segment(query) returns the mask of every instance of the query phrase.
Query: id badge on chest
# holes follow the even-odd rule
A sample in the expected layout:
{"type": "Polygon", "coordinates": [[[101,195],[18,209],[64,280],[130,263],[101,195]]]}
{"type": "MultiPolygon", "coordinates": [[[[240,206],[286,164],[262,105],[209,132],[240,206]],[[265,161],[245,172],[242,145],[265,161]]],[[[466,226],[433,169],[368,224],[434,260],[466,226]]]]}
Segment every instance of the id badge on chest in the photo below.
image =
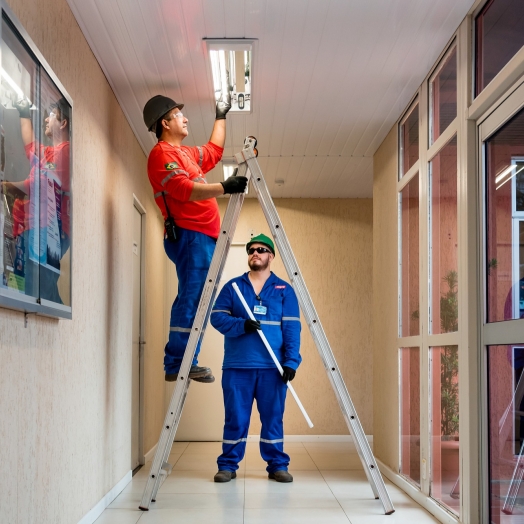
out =
{"type": "Polygon", "coordinates": [[[267,311],[267,307],[260,305],[255,305],[253,310],[255,314],[264,315],[266,315],[267,311]]]}

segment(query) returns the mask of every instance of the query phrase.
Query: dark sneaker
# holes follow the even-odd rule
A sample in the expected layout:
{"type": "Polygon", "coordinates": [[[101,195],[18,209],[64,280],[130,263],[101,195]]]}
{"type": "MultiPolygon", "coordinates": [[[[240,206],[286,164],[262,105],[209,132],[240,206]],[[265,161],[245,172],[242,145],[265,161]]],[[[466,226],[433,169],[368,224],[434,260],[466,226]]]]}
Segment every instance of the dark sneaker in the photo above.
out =
{"type": "MultiPolygon", "coordinates": [[[[189,378],[194,379],[208,376],[208,374],[212,376],[212,372],[211,368],[192,365],[190,369],[189,378]]],[[[164,379],[169,382],[176,381],[179,373],[178,372],[169,374],[167,372],[164,379]]],[[[214,376],[213,379],[214,382],[214,376]]]]}
{"type": "Polygon", "coordinates": [[[286,470],[280,470],[270,473],[269,472],[268,478],[274,480],[278,482],[285,483],[293,482],[293,478],[291,474],[286,470]]]}
{"type": "Polygon", "coordinates": [[[214,482],[223,483],[228,482],[231,480],[236,478],[236,471],[220,470],[215,474],[214,478],[214,482]]]}

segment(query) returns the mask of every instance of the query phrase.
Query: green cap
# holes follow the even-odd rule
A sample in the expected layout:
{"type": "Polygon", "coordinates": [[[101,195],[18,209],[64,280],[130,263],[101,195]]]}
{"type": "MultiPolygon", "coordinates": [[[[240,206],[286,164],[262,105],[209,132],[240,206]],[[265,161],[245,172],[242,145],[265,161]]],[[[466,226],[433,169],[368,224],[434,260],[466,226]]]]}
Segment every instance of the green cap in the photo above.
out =
{"type": "Polygon", "coordinates": [[[266,245],[271,251],[275,256],[275,250],[273,241],[267,236],[263,234],[260,234],[252,238],[246,245],[246,252],[248,251],[252,244],[258,243],[266,245]]]}

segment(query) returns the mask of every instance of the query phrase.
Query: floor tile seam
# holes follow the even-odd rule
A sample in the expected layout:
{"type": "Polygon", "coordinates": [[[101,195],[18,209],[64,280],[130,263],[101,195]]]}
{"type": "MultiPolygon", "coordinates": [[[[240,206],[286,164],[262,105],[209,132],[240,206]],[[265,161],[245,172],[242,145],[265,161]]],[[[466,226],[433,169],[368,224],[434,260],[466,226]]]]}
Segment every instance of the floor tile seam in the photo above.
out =
{"type": "Polygon", "coordinates": [[[338,498],[329,484],[326,480],[321,470],[319,470],[319,472],[322,478],[330,491],[337,502],[340,508],[344,513],[350,524],[351,522],[350,517],[342,505],[338,498]]]}

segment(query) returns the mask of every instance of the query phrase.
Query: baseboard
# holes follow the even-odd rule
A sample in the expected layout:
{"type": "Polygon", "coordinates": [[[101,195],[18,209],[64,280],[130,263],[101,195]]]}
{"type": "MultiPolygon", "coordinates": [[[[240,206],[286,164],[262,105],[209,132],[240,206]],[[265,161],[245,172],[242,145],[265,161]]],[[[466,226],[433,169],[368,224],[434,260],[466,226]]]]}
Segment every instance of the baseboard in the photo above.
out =
{"type": "Polygon", "coordinates": [[[97,504],[77,523],[79,524],[93,524],[107,507],[111,504],[129,483],[132,479],[132,472],[131,469],[97,504]]]}
{"type": "MultiPolygon", "coordinates": [[[[284,435],[284,442],[353,442],[353,439],[351,435],[284,435]]],[[[261,436],[257,435],[248,435],[248,442],[259,442],[261,436]]],[[[369,443],[373,442],[373,435],[365,435],[369,443]]]]}
{"type": "Polygon", "coordinates": [[[381,462],[380,460],[376,459],[376,461],[382,474],[389,480],[401,489],[416,502],[430,513],[441,522],[445,524],[459,524],[459,519],[451,514],[429,497],[423,493],[400,475],[381,462]]]}
{"type": "Polygon", "coordinates": [[[157,442],[144,456],[144,464],[145,464],[150,461],[152,461],[156,452],[157,447],[158,443],[157,442]]]}

